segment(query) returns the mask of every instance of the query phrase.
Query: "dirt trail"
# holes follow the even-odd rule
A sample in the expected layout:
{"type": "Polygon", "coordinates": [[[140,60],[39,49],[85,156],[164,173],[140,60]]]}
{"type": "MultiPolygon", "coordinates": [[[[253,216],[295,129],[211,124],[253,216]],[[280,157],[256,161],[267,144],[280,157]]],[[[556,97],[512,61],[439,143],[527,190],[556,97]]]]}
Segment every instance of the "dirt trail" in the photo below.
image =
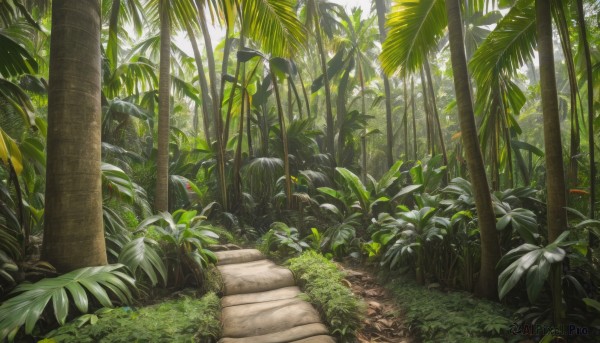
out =
{"type": "Polygon", "coordinates": [[[400,311],[385,288],[377,283],[375,276],[368,271],[357,267],[352,267],[345,265],[339,265],[347,274],[346,280],[355,295],[361,297],[368,306],[367,311],[367,316],[364,321],[365,327],[358,333],[357,338],[360,343],[375,342],[406,343],[414,343],[415,341],[410,336],[409,329],[403,322],[400,311]]]}

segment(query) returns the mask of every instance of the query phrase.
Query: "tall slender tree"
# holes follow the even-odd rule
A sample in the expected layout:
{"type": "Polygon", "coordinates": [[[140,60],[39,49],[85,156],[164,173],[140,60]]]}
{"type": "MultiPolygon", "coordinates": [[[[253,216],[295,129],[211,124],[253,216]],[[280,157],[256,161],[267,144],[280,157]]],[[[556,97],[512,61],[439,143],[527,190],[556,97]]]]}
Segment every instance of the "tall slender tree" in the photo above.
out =
{"type": "Polygon", "coordinates": [[[169,122],[170,100],[170,87],[171,39],[170,0],[159,0],[160,32],[160,53],[159,76],[159,105],[158,122],[157,145],[157,170],[154,209],[157,211],[168,211],[168,181],[169,177],[168,173],[169,161],[169,122]]]}
{"type": "MultiPolygon", "coordinates": [[[[565,182],[559,112],[554,61],[551,6],[550,1],[544,0],[536,0],[536,27],[537,33],[541,94],[544,128],[544,140],[546,167],[547,219],[548,241],[552,242],[557,239],[566,227],[566,186],[565,182]]],[[[550,280],[554,318],[555,324],[563,324],[565,317],[565,311],[562,299],[562,288],[561,284],[562,264],[558,263],[552,266],[550,280]]]]}
{"type": "MultiPolygon", "coordinates": [[[[387,145],[385,153],[386,155],[387,167],[390,169],[394,162],[393,153],[393,132],[392,117],[391,94],[391,89],[388,76],[382,70],[382,77],[384,85],[386,116],[386,141],[387,145]]],[[[385,26],[385,22],[387,10],[385,0],[375,0],[378,21],[378,25],[380,33],[380,39],[382,43],[386,40],[387,34],[385,26]]]]}
{"type": "Polygon", "coordinates": [[[326,112],[326,135],[325,139],[326,141],[325,148],[328,153],[335,157],[335,153],[334,149],[335,145],[334,126],[331,90],[329,77],[327,71],[327,60],[323,40],[323,31],[321,25],[321,14],[317,2],[321,0],[308,0],[307,7],[308,5],[308,10],[313,22],[308,25],[314,25],[314,29],[322,75],[323,75],[323,81],[325,94],[326,112]]]}
{"type": "Polygon", "coordinates": [[[495,267],[501,256],[499,241],[497,236],[495,215],[492,207],[490,190],[488,184],[477,134],[466,58],[465,54],[460,7],[460,0],[446,0],[446,15],[448,23],[448,27],[454,83],[458,109],[461,134],[471,181],[474,193],[481,239],[481,268],[476,293],[483,297],[494,299],[498,298],[497,287],[497,275],[495,267]]]}
{"type": "MultiPolygon", "coordinates": [[[[577,0],[577,20],[579,25],[580,35],[580,40],[584,50],[586,70],[587,83],[588,117],[588,140],[589,150],[590,172],[590,208],[589,217],[594,220],[595,212],[596,186],[596,177],[594,131],[594,96],[593,73],[589,43],[587,37],[587,32],[585,20],[585,16],[583,6],[583,0],[577,0]]],[[[590,246],[594,247],[597,243],[594,235],[590,232],[590,246]]]]}
{"type": "Polygon", "coordinates": [[[42,258],[50,262],[58,271],[65,272],[81,267],[107,264],[107,260],[103,229],[101,177],[101,105],[100,4],[98,0],[65,0],[52,2],[52,26],[48,109],[45,227],[42,251],[42,258]]]}

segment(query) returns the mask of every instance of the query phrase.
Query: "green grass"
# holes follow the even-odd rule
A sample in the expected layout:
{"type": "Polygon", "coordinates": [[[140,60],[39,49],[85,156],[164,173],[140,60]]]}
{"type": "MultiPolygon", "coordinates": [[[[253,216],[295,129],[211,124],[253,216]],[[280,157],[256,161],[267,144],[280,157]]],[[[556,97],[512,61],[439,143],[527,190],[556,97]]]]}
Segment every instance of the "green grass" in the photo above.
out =
{"type": "Polygon", "coordinates": [[[333,263],[314,251],[308,251],[298,257],[288,260],[288,264],[301,288],[305,294],[304,298],[318,309],[323,319],[329,327],[331,334],[337,336],[342,341],[353,341],[357,331],[361,326],[364,315],[364,304],[346,287],[341,283],[344,275],[333,263]]]}
{"type": "Polygon", "coordinates": [[[391,291],[398,305],[403,311],[403,315],[413,333],[423,342],[438,342],[443,343],[462,342],[507,342],[516,337],[510,337],[510,328],[513,322],[510,311],[501,304],[475,298],[470,294],[462,292],[452,292],[446,293],[433,289],[428,289],[409,280],[397,279],[387,283],[386,287],[391,291]]]}
{"type": "Polygon", "coordinates": [[[118,308],[99,315],[95,318],[89,315],[82,317],[86,319],[86,326],[78,327],[81,322],[76,320],[48,334],[46,339],[40,342],[48,343],[53,342],[79,342],[83,343],[92,342],[116,343],[143,342],[215,342],[220,336],[220,299],[213,293],[209,293],[199,299],[187,297],[168,301],[134,310],[128,307],[118,308]]]}

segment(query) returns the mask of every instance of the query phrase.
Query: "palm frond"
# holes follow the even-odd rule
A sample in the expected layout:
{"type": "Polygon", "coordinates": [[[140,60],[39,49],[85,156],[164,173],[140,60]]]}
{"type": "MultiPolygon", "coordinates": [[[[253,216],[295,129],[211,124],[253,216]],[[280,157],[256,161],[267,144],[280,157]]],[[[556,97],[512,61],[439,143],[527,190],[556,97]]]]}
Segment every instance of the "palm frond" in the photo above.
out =
{"type": "Polygon", "coordinates": [[[35,126],[35,117],[34,108],[30,98],[24,90],[16,84],[5,79],[0,78],[0,100],[5,103],[21,116],[24,122],[31,126],[35,126]]]}
{"type": "Polygon", "coordinates": [[[21,326],[25,325],[25,333],[30,334],[33,330],[36,323],[51,300],[52,301],[54,315],[59,324],[64,324],[66,320],[72,300],[79,311],[84,313],[88,311],[90,294],[104,307],[114,307],[107,289],[123,303],[129,303],[133,300],[130,289],[135,289],[135,280],[117,269],[123,268],[122,264],[81,268],[55,278],[46,278],[32,284],[25,283],[18,286],[12,293],[17,295],[7,300],[0,307],[0,340],[12,340],[21,326]]]}
{"type": "Polygon", "coordinates": [[[478,85],[478,90],[481,88],[488,89],[497,75],[503,74],[512,75],[519,67],[532,58],[537,43],[536,38],[535,11],[532,0],[520,0],[500,21],[492,33],[490,33],[486,39],[476,51],[470,63],[470,67],[473,75],[478,85]]]}
{"type": "Polygon", "coordinates": [[[120,199],[123,199],[132,203],[135,196],[133,185],[131,180],[127,174],[121,169],[109,163],[102,163],[101,169],[102,171],[102,183],[109,196],[114,196],[120,199]]]}
{"type": "Polygon", "coordinates": [[[380,59],[384,72],[389,75],[393,73],[400,68],[400,75],[406,75],[418,69],[430,51],[437,47],[437,43],[442,36],[447,25],[447,20],[444,0],[395,0],[386,24],[389,30],[387,38],[383,43],[380,59]]]}
{"type": "Polygon", "coordinates": [[[167,281],[167,271],[166,267],[158,253],[158,245],[155,241],[145,237],[140,237],[129,242],[124,246],[119,256],[119,262],[129,267],[133,274],[135,275],[138,270],[143,271],[149,278],[154,287],[158,282],[157,271],[166,286],[167,281]]]}
{"type": "Polygon", "coordinates": [[[0,31],[0,75],[6,78],[13,77],[23,74],[34,74],[37,70],[38,64],[28,51],[20,45],[17,42],[0,31]]]}
{"type": "Polygon", "coordinates": [[[294,10],[294,2],[289,0],[246,0],[242,2],[243,6],[243,21],[244,29],[250,37],[261,44],[262,50],[275,56],[284,57],[289,57],[303,48],[306,37],[306,32],[304,27],[297,17],[294,10]]]}

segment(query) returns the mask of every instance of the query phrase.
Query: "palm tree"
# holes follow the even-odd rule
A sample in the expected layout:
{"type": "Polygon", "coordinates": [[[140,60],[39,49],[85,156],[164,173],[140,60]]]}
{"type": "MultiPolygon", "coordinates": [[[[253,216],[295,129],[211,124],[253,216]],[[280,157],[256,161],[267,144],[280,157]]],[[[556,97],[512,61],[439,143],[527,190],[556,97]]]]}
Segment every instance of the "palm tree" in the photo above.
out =
{"type": "Polygon", "coordinates": [[[42,256],[60,271],[67,271],[86,266],[102,265],[107,263],[102,214],[100,120],[101,115],[100,90],[101,85],[100,40],[101,25],[100,18],[100,3],[96,0],[66,0],[52,2],[52,20],[53,32],[51,37],[50,82],[49,90],[46,195],[45,222],[42,256]]]}
{"type": "MultiPolygon", "coordinates": [[[[384,84],[386,116],[386,141],[387,143],[386,152],[387,167],[390,169],[394,162],[393,153],[393,134],[392,117],[391,94],[389,79],[386,73],[382,72],[382,77],[384,84]]],[[[385,0],[375,0],[380,36],[380,41],[383,43],[386,39],[387,33],[385,27],[385,18],[387,11],[385,0]]]]}
{"type": "MultiPolygon", "coordinates": [[[[342,19],[341,27],[343,30],[343,34],[338,39],[339,44],[348,51],[349,58],[348,65],[354,67],[360,88],[361,115],[367,117],[366,100],[366,82],[371,79],[374,72],[372,61],[375,55],[375,42],[377,34],[372,24],[373,24],[375,17],[362,20],[362,10],[359,8],[354,8],[350,17],[343,10],[338,13],[342,19]]],[[[364,131],[361,135],[361,181],[366,182],[367,178],[366,125],[364,131]]],[[[345,99],[345,94],[340,98],[340,91],[338,91],[338,99],[345,99]]],[[[342,104],[338,104],[338,112],[340,105],[342,104]]],[[[345,100],[343,105],[345,107],[345,100]]],[[[341,151],[341,145],[339,147],[341,151]]]]}
{"type": "Polygon", "coordinates": [[[322,13],[324,9],[330,8],[329,3],[325,0],[307,0],[306,4],[307,14],[307,21],[306,25],[309,27],[314,27],[315,39],[316,39],[320,65],[323,78],[323,83],[325,92],[326,114],[326,124],[325,149],[333,158],[335,155],[334,147],[335,145],[333,112],[332,105],[332,100],[329,76],[327,72],[327,58],[324,46],[323,39],[324,31],[322,27],[322,22],[324,17],[327,17],[326,13],[322,13]]]}
{"type": "MultiPolygon", "coordinates": [[[[565,229],[567,224],[566,209],[566,190],[563,161],[558,104],[552,35],[552,18],[550,1],[536,0],[536,29],[538,37],[538,46],[540,73],[541,96],[544,125],[544,142],[546,158],[547,223],[549,243],[555,241],[565,229]]],[[[562,299],[562,288],[561,283],[562,263],[552,264],[551,279],[552,301],[555,324],[563,324],[565,317],[565,311],[562,299]]]]}
{"type": "Polygon", "coordinates": [[[497,274],[495,268],[501,256],[500,246],[496,230],[496,222],[491,200],[491,196],[478,140],[476,127],[464,46],[460,5],[460,0],[446,0],[446,15],[448,27],[454,83],[457,101],[462,140],[466,155],[467,163],[475,197],[481,240],[481,267],[476,294],[493,300],[498,297],[497,288],[497,274]]]}
{"type": "Polygon", "coordinates": [[[159,0],[160,34],[160,54],[159,77],[159,104],[158,123],[157,146],[158,149],[156,162],[157,166],[154,206],[155,211],[160,212],[168,211],[169,151],[169,123],[171,76],[170,72],[171,56],[171,25],[170,0],[159,0]]]}

